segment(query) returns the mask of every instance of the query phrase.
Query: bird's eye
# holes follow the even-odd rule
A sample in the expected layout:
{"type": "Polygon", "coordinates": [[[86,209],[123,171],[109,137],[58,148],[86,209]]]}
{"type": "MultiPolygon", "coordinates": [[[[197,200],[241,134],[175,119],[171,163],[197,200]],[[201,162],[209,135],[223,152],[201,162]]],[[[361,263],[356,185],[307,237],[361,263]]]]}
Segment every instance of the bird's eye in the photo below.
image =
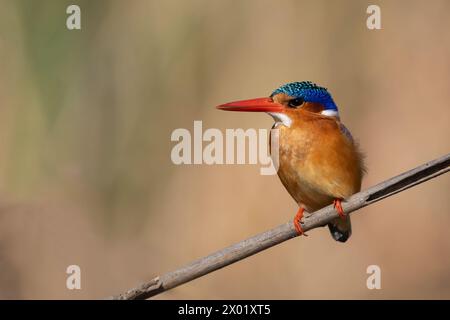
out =
{"type": "Polygon", "coordinates": [[[297,108],[301,105],[303,104],[304,100],[301,98],[296,98],[289,100],[288,105],[288,106],[292,108],[297,108]]]}

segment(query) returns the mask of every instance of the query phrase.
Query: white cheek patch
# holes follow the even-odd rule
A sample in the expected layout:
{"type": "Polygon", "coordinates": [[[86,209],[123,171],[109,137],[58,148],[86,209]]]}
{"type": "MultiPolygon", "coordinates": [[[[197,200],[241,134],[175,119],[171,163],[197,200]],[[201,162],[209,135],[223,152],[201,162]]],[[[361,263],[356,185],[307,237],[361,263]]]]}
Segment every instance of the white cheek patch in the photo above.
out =
{"type": "Polygon", "coordinates": [[[321,114],[326,116],[335,117],[339,118],[339,114],[337,110],[331,110],[327,109],[329,110],[323,110],[321,113],[321,114]]]}
{"type": "Polygon", "coordinates": [[[269,112],[268,114],[272,116],[275,121],[276,121],[275,126],[281,124],[287,127],[290,127],[292,123],[292,121],[290,117],[287,114],[283,113],[277,113],[269,112]]]}

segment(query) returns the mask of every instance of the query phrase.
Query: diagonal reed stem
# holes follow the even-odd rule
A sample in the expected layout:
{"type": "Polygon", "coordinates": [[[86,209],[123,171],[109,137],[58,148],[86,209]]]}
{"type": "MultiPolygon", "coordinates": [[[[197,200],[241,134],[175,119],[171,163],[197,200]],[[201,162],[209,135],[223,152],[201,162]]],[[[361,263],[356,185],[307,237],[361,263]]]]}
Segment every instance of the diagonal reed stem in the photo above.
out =
{"type": "MultiPolygon", "coordinates": [[[[135,288],[129,290],[110,299],[132,300],[141,299],[146,299],[234,263],[271,247],[298,236],[292,221],[291,221],[242,241],[192,262],[176,270],[157,277],[135,288]]],[[[343,210],[348,214],[390,196],[445,173],[450,170],[450,154],[424,164],[353,195],[349,198],[342,202],[343,210]]],[[[306,231],[323,226],[338,216],[332,204],[315,212],[304,220],[301,228],[306,231]]]]}

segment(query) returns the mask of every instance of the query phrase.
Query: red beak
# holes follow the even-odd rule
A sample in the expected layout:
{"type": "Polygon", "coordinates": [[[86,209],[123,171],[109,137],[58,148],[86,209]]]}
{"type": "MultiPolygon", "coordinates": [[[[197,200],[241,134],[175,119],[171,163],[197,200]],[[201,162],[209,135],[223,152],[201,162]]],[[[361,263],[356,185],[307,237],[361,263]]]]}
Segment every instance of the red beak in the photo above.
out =
{"type": "Polygon", "coordinates": [[[217,106],[217,109],[228,111],[233,111],[256,112],[281,112],[285,109],[281,104],[274,102],[271,98],[265,97],[266,98],[261,98],[245,100],[227,103],[222,105],[217,106]]]}

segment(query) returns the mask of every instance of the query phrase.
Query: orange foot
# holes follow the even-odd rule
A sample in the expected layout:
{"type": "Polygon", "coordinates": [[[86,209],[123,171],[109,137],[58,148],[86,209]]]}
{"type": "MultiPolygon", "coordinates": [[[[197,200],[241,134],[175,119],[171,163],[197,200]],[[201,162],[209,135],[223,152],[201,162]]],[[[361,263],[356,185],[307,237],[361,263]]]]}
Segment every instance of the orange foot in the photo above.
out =
{"type": "Polygon", "coordinates": [[[296,230],[299,236],[303,235],[306,236],[307,236],[304,232],[301,226],[301,220],[303,217],[304,212],[304,208],[300,207],[295,217],[294,218],[293,222],[296,230]]]}
{"type": "Polygon", "coordinates": [[[346,215],[343,210],[341,202],[343,201],[339,199],[336,199],[333,201],[334,207],[338,213],[341,219],[346,219],[346,215]]]}

